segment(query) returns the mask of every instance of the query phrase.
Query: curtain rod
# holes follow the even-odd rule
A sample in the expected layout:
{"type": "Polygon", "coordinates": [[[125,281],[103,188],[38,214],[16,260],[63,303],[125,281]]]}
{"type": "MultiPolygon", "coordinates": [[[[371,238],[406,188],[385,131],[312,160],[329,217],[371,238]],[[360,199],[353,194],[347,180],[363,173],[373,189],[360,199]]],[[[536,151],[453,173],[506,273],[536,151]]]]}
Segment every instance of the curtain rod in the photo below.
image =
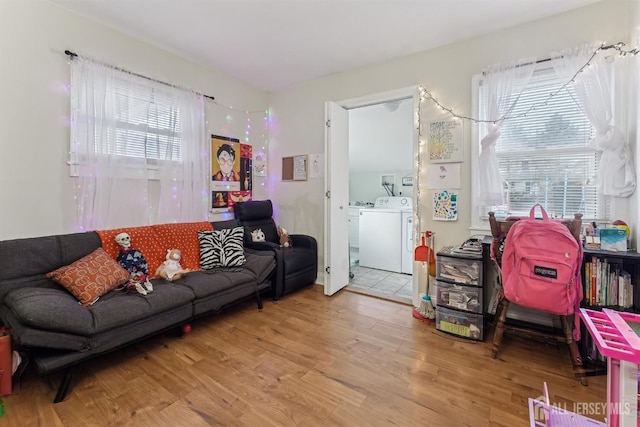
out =
{"type": "MultiPolygon", "coordinates": [[[[519,64],[515,65],[516,68],[528,65],[541,63],[548,62],[554,59],[555,58],[548,57],[550,58],[546,58],[527,63],[519,64]]],[[[598,49],[602,50],[615,49],[620,50],[621,44],[622,43],[616,43],[618,44],[614,44],[603,46],[602,46],[598,49]]],[[[635,54],[639,52],[636,48],[632,50],[627,52],[627,53],[636,55],[635,54]]],[[[487,73],[483,71],[483,76],[487,73]]]]}
{"type": "MultiPolygon", "coordinates": [[[[128,73],[132,75],[146,79],[155,82],[169,86],[193,92],[206,98],[211,100],[215,100],[215,97],[207,95],[197,92],[172,84],[159,80],[140,74],[131,71],[99,61],[95,61],[101,64],[112,68],[116,70],[128,73]]],[[[69,56],[71,60],[79,56],[75,53],[65,49],[64,53],[69,56]]]]}
{"type": "MultiPolygon", "coordinates": [[[[523,64],[516,64],[515,66],[516,68],[521,67],[523,67],[527,65],[535,64],[539,64],[553,60],[553,58],[546,58],[542,59],[538,59],[537,61],[533,62],[527,62],[523,64]]],[[[617,44],[612,44],[605,46],[601,46],[600,49],[601,50],[613,49],[620,50],[621,44],[622,43],[615,43],[617,44]]],[[[638,49],[634,49],[627,52],[629,54],[634,55],[638,53],[638,49]]],[[[487,72],[483,70],[482,74],[483,76],[487,74],[487,72]]]]}

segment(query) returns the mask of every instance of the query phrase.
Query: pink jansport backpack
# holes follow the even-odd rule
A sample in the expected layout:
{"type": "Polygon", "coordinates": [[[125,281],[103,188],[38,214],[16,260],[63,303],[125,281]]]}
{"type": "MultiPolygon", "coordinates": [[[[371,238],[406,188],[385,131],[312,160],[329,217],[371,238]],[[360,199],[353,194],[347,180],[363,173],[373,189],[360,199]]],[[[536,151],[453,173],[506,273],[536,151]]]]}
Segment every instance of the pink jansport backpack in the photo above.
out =
{"type": "Polygon", "coordinates": [[[523,306],[561,315],[569,315],[577,311],[583,296],[580,273],[582,262],[582,246],[573,236],[567,226],[558,221],[549,219],[543,207],[538,204],[531,209],[529,218],[519,220],[513,224],[507,235],[504,247],[501,272],[504,296],[510,301],[523,306]],[[541,208],[543,220],[535,220],[534,212],[537,206],[541,208]]]}

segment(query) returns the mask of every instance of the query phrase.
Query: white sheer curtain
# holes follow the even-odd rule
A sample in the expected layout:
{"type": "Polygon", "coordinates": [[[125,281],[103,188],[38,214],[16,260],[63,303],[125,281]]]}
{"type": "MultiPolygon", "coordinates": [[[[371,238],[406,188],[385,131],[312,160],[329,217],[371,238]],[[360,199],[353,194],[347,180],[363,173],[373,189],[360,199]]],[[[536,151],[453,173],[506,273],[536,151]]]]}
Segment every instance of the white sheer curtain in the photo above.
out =
{"type": "MultiPolygon", "coordinates": [[[[591,146],[601,152],[597,183],[598,191],[605,195],[628,197],[634,192],[636,185],[635,174],[631,160],[631,156],[623,125],[619,120],[624,118],[624,114],[615,114],[616,93],[624,97],[628,96],[624,83],[627,79],[624,75],[628,62],[620,58],[612,60],[613,56],[602,50],[590,61],[591,65],[578,75],[573,84],[578,103],[596,130],[596,135],[590,142],[591,146]]],[[[557,74],[563,78],[570,79],[588,62],[601,43],[594,43],[554,53],[552,63],[557,74]]]]}
{"type": "Polygon", "coordinates": [[[485,74],[483,81],[487,91],[488,105],[481,107],[479,111],[485,111],[487,115],[481,115],[480,119],[494,122],[488,126],[488,132],[481,140],[478,175],[479,183],[478,206],[489,206],[503,204],[502,186],[495,149],[495,145],[500,136],[500,131],[504,124],[506,119],[515,106],[522,92],[530,80],[536,65],[536,58],[524,58],[514,64],[503,66],[493,66],[485,74]]]}
{"type": "Polygon", "coordinates": [[[207,218],[207,149],[204,126],[204,108],[202,96],[133,75],[95,61],[78,57],[71,61],[71,138],[70,157],[71,171],[75,179],[78,230],[90,230],[143,225],[160,222],[177,222],[203,220],[207,218]]]}
{"type": "Polygon", "coordinates": [[[169,139],[169,146],[164,157],[160,159],[158,165],[160,185],[157,218],[157,223],[200,221],[206,221],[208,217],[209,196],[208,192],[210,175],[208,141],[205,135],[204,100],[202,96],[179,89],[173,88],[174,98],[180,113],[180,136],[169,139]],[[176,151],[179,147],[181,160],[176,160],[176,151]]]}

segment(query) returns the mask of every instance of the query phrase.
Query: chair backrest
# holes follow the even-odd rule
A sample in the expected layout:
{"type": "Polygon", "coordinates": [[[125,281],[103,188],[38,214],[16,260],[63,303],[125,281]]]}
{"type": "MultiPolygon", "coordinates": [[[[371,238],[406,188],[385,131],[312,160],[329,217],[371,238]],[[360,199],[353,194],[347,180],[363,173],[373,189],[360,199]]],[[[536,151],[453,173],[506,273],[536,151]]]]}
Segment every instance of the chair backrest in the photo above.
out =
{"type": "MultiPolygon", "coordinates": [[[[528,217],[509,216],[503,220],[496,219],[494,212],[489,212],[489,221],[493,240],[492,241],[490,250],[492,259],[500,266],[502,262],[502,255],[504,247],[504,241],[509,231],[514,224],[521,219],[528,218],[528,217]]],[[[581,244],[580,236],[582,224],[582,214],[576,212],[573,219],[562,219],[556,220],[567,226],[574,238],[581,244]]]]}
{"type": "Polygon", "coordinates": [[[496,262],[499,267],[502,263],[502,255],[504,247],[504,242],[509,231],[513,224],[518,221],[521,217],[508,217],[503,220],[498,220],[495,216],[494,212],[488,212],[492,238],[492,242],[490,248],[490,254],[492,259],[496,262]]]}
{"type": "Polygon", "coordinates": [[[279,239],[275,222],[272,217],[273,213],[273,208],[271,200],[262,200],[260,201],[255,201],[239,202],[234,204],[234,215],[239,225],[243,226],[245,231],[245,243],[252,242],[251,232],[259,228],[265,235],[266,242],[279,243],[279,239]]]}

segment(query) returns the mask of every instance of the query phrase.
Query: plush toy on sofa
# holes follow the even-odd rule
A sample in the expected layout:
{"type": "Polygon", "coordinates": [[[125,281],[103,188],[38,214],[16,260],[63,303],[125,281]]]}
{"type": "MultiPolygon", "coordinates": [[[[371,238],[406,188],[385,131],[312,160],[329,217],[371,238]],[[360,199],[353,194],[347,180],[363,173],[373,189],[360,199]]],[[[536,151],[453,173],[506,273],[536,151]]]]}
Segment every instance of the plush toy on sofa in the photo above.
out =
{"type": "Polygon", "coordinates": [[[259,228],[252,231],[251,232],[251,236],[252,242],[265,242],[266,238],[264,232],[259,228]]]}
{"type": "Polygon", "coordinates": [[[287,230],[279,226],[277,228],[277,233],[279,237],[280,246],[283,247],[287,248],[292,247],[292,242],[287,230]]]}
{"type": "Polygon", "coordinates": [[[176,280],[181,278],[191,270],[183,269],[180,263],[181,257],[182,255],[180,249],[170,249],[167,251],[166,260],[157,268],[155,275],[170,281],[176,280]]]}
{"type": "Polygon", "coordinates": [[[126,233],[119,233],[114,239],[121,248],[117,260],[122,267],[130,273],[131,279],[123,288],[128,291],[134,288],[140,295],[146,295],[153,291],[153,287],[148,278],[148,263],[140,251],[131,247],[131,237],[126,233]]]}

